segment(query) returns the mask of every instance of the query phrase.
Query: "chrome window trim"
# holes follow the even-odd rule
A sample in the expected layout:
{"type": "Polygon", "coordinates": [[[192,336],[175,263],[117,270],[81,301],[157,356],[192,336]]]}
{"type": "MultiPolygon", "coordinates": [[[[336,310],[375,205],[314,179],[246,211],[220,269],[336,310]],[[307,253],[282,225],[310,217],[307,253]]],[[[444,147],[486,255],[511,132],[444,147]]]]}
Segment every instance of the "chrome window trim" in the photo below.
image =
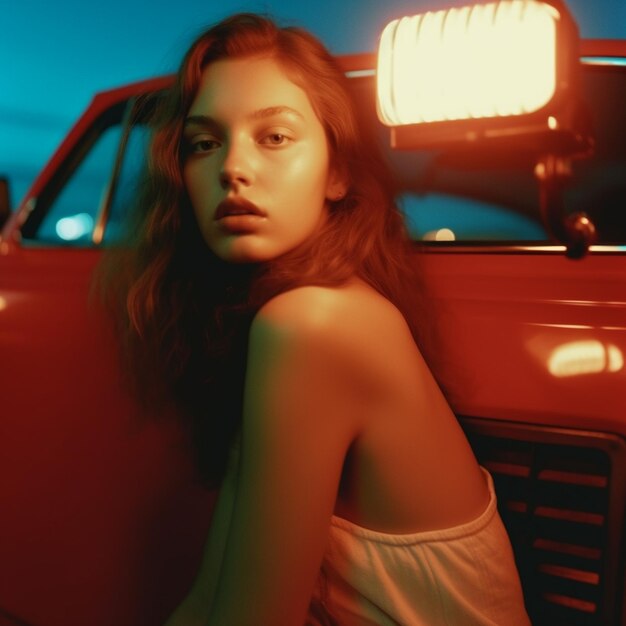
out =
{"type": "Polygon", "coordinates": [[[581,63],[586,65],[603,66],[615,66],[626,67],[626,58],[620,57],[599,56],[597,57],[585,56],[581,58],[581,63]]]}
{"type": "Polygon", "coordinates": [[[133,97],[128,100],[121,122],[121,134],[112,169],[97,212],[97,217],[95,225],[92,231],[92,242],[95,247],[100,246],[103,242],[105,230],[108,222],[113,198],[117,185],[132,125],[132,115],[137,98],[133,97]]]}
{"type": "MultiPolygon", "coordinates": [[[[535,245],[521,244],[504,245],[496,242],[492,246],[481,241],[474,245],[469,242],[464,242],[460,244],[452,244],[448,242],[425,242],[418,240],[414,240],[414,246],[430,253],[463,254],[501,254],[505,253],[514,254],[518,253],[531,254],[541,254],[564,255],[566,251],[565,246],[557,244],[539,244],[535,245]]],[[[589,254],[605,255],[626,254],[626,245],[592,245],[589,249],[589,254]]]]}
{"type": "Polygon", "coordinates": [[[376,75],[376,69],[372,68],[373,69],[353,70],[345,72],[346,78],[353,78],[370,77],[376,75]]]}
{"type": "MultiPolygon", "coordinates": [[[[626,66],[626,58],[617,56],[591,56],[588,55],[580,57],[580,63],[587,65],[610,66],[626,66]]],[[[369,68],[371,69],[352,70],[346,71],[345,74],[347,78],[354,78],[371,77],[376,76],[376,68],[369,68]]]]}

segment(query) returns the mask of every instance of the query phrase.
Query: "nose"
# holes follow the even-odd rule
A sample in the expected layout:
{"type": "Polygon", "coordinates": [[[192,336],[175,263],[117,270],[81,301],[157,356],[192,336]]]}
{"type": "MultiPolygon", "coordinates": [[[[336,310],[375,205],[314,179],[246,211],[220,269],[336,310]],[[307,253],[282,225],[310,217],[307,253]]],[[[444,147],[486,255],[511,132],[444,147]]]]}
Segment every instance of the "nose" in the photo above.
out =
{"type": "Polygon", "coordinates": [[[253,166],[249,152],[245,147],[242,140],[232,140],[227,147],[222,163],[219,177],[222,188],[227,189],[239,186],[249,186],[253,180],[253,166]]]}

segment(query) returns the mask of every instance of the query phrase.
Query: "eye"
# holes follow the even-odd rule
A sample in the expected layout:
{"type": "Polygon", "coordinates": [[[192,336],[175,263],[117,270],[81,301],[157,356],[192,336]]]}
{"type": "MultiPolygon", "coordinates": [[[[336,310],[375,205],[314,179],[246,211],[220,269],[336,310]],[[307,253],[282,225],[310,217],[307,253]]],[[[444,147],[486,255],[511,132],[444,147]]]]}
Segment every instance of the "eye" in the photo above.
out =
{"type": "Polygon", "coordinates": [[[266,135],[261,139],[260,143],[272,146],[280,146],[286,143],[291,140],[287,136],[282,133],[275,132],[266,135]]]}
{"type": "Polygon", "coordinates": [[[204,153],[211,152],[219,148],[220,144],[217,140],[213,139],[198,139],[190,142],[190,152],[195,153],[204,153]]]}
{"type": "Polygon", "coordinates": [[[221,147],[220,141],[211,136],[203,135],[198,135],[194,136],[184,137],[184,150],[187,155],[196,154],[205,154],[213,152],[221,147]]]}

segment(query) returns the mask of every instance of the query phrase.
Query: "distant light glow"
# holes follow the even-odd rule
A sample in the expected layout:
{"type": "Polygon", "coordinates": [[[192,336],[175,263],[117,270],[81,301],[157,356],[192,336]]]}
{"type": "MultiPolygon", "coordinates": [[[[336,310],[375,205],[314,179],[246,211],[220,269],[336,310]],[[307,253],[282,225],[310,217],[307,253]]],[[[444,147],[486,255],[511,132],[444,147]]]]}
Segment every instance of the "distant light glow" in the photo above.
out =
{"type": "Polygon", "coordinates": [[[5,297],[1,296],[0,297],[0,311],[2,311],[6,309],[7,307],[7,301],[5,297]]]}
{"type": "Polygon", "coordinates": [[[378,113],[382,122],[390,126],[437,121],[524,114],[536,111],[547,103],[553,95],[556,87],[556,26],[560,16],[555,8],[537,0],[502,0],[495,2],[426,13],[393,21],[386,26],[380,38],[377,72],[378,113]]]}
{"type": "Polygon", "coordinates": [[[74,241],[86,235],[90,234],[93,228],[93,219],[88,213],[80,213],[75,215],[62,218],[57,221],[55,230],[58,237],[66,241],[74,241]]]}
{"type": "Polygon", "coordinates": [[[423,240],[428,241],[455,241],[456,239],[454,232],[448,228],[442,228],[428,232],[423,236],[423,240]]]}
{"type": "Polygon", "coordinates": [[[554,349],[548,361],[548,368],[551,374],[557,377],[567,377],[604,372],[617,372],[623,369],[624,359],[622,351],[616,346],[612,344],[604,344],[597,340],[586,340],[566,343],[554,349]]]}

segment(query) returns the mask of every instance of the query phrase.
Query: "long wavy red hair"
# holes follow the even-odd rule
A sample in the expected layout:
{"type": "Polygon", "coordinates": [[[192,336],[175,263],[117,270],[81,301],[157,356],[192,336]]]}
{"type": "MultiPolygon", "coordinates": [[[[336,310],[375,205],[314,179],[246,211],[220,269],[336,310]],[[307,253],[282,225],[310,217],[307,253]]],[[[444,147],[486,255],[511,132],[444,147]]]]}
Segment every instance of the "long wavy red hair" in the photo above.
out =
{"type": "Polygon", "coordinates": [[[419,343],[420,289],[412,261],[412,249],[401,214],[395,205],[395,187],[373,129],[362,122],[345,76],[324,46],[306,31],[293,27],[278,27],[272,20],[253,14],[240,14],[227,18],[198,37],[185,56],[173,86],[157,113],[146,175],[137,203],[136,222],[130,243],[106,253],[99,276],[105,299],[117,322],[126,372],[131,376],[135,389],[154,406],[170,397],[190,421],[200,471],[207,483],[216,484],[223,474],[226,455],[240,424],[249,326],[257,310],[274,295],[301,285],[339,285],[356,274],[400,308],[419,343]],[[182,142],[183,122],[197,91],[204,68],[218,59],[263,55],[276,59],[292,81],[305,90],[325,130],[333,164],[347,174],[350,184],[345,197],[329,206],[329,217],[321,230],[302,246],[268,263],[242,266],[223,262],[208,249],[198,230],[182,176],[184,153],[182,142]]]}

